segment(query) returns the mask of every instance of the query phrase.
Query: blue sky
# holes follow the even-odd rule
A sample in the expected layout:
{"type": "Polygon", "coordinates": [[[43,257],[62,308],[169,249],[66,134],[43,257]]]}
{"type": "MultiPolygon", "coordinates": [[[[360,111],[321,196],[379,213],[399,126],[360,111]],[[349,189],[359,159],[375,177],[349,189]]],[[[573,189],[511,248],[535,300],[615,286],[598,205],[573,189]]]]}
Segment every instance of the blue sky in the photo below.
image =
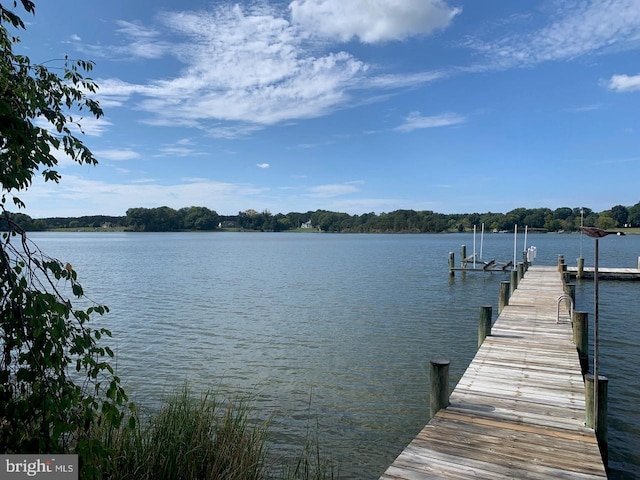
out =
{"type": "Polygon", "coordinates": [[[22,196],[30,216],[124,215],[128,207],[205,206],[227,216],[248,209],[278,213],[323,209],[358,214],[402,209],[429,210],[444,213],[505,212],[518,207],[589,207],[599,212],[618,204],[632,206],[640,200],[640,0],[543,1],[465,0],[315,0],[228,2],[199,0],[142,2],[129,0],[91,1],[36,1],[36,16],[23,16],[29,23],[19,48],[35,62],[52,61],[66,56],[96,61],[92,76],[101,87],[97,95],[106,115],[99,120],[85,118],[83,139],[101,162],[97,167],[79,166],[60,155],[61,184],[37,182],[22,196]]]}

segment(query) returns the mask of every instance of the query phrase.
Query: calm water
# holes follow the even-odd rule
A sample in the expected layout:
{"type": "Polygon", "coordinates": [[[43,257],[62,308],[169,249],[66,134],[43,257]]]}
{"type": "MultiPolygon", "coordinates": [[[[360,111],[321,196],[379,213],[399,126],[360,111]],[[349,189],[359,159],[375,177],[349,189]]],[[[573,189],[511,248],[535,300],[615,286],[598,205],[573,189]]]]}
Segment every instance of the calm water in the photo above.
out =
{"type": "MultiPolygon", "coordinates": [[[[150,408],[157,407],[165,397],[186,382],[196,391],[211,389],[226,396],[250,393],[261,416],[274,415],[274,450],[279,451],[301,445],[308,427],[319,427],[321,445],[335,460],[342,478],[376,479],[428,420],[428,359],[441,356],[451,360],[451,379],[454,386],[475,354],[479,306],[492,304],[496,313],[499,281],[509,279],[502,273],[448,276],[448,252],[453,250],[460,259],[460,245],[465,244],[469,255],[473,250],[472,234],[432,235],[369,235],[214,233],[42,233],[31,235],[45,252],[73,264],[89,297],[110,307],[111,313],[101,320],[115,335],[109,344],[117,353],[117,369],[133,399],[150,408]]],[[[639,282],[600,282],[601,371],[609,377],[611,478],[632,478],[640,468],[640,371],[638,304],[639,282]]],[[[538,247],[536,264],[554,265],[560,252],[571,265],[580,254],[580,235],[529,235],[527,244],[538,247]]],[[[640,249],[640,236],[608,237],[600,241],[600,266],[636,266],[640,249]]],[[[513,259],[513,235],[493,234],[484,236],[483,258],[505,262],[513,259]]],[[[587,281],[577,284],[577,307],[593,314],[593,282],[587,281]]],[[[582,246],[587,267],[593,265],[593,241],[585,236],[582,246]]],[[[519,235],[517,249],[522,252],[525,238],[519,235]]],[[[476,251],[480,251],[480,235],[476,236],[476,251]]]]}

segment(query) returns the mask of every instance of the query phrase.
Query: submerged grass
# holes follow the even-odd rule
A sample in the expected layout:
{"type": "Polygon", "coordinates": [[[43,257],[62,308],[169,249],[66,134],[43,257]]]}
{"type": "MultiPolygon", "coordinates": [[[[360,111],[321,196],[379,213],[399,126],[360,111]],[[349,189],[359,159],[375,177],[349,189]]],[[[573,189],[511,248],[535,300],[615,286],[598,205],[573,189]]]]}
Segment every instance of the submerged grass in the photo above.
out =
{"type": "Polygon", "coordinates": [[[272,476],[273,479],[294,480],[302,479],[309,480],[326,480],[338,478],[333,464],[330,458],[329,458],[321,452],[320,445],[317,435],[318,431],[318,427],[316,424],[315,437],[311,436],[311,429],[308,429],[305,443],[299,455],[295,458],[283,462],[280,468],[280,474],[276,476],[272,476]]]}
{"type": "Polygon", "coordinates": [[[269,421],[252,421],[250,402],[243,399],[221,402],[209,393],[202,395],[199,399],[192,397],[186,387],[168,399],[158,413],[144,419],[138,414],[134,425],[128,425],[117,430],[107,430],[100,433],[112,454],[112,471],[103,473],[103,478],[110,479],[173,480],[177,479],[273,480],[322,480],[335,478],[331,461],[321,453],[317,440],[308,431],[306,441],[296,458],[270,458],[268,449],[269,421]]]}

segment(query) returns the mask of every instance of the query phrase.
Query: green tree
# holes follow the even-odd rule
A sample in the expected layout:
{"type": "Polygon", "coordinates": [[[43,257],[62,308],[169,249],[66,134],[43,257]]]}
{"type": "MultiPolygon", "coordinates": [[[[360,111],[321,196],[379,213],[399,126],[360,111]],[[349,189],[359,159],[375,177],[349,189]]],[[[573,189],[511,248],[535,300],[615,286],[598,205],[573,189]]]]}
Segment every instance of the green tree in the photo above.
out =
{"type": "Polygon", "coordinates": [[[126,226],[135,231],[146,231],[148,224],[151,224],[152,220],[151,213],[150,209],[138,207],[139,208],[131,208],[126,211],[125,224],[126,226]]]}
{"type": "Polygon", "coordinates": [[[544,228],[546,217],[551,215],[551,210],[544,208],[540,208],[536,209],[531,209],[527,210],[526,214],[523,219],[523,224],[531,228],[544,228]]]}
{"type": "MultiPolygon", "coordinates": [[[[472,232],[474,224],[477,227],[481,226],[482,221],[481,220],[481,216],[477,213],[473,213],[468,215],[467,214],[468,226],[472,232]]],[[[467,227],[466,222],[465,223],[465,227],[467,227]]]]}
{"type": "Polygon", "coordinates": [[[282,214],[277,214],[275,217],[275,230],[278,231],[283,231],[290,230],[292,227],[290,219],[286,216],[282,214]]]}
{"type": "MultiPolygon", "coordinates": [[[[8,217],[13,222],[19,225],[22,229],[27,230],[32,230],[37,229],[35,223],[33,219],[27,215],[20,213],[8,213],[8,217]]],[[[10,223],[6,221],[4,216],[0,218],[0,231],[8,231],[10,227],[10,223]]]]}
{"type": "Polygon", "coordinates": [[[618,227],[623,227],[627,223],[629,215],[629,211],[626,206],[620,205],[616,205],[611,208],[610,215],[616,222],[618,227]]]}
{"type": "Polygon", "coordinates": [[[571,208],[567,207],[562,207],[555,209],[553,212],[554,218],[561,220],[565,220],[569,217],[573,215],[573,211],[571,208]]]}
{"type": "Polygon", "coordinates": [[[238,222],[241,227],[245,229],[252,230],[262,230],[265,220],[265,214],[260,214],[256,211],[252,209],[249,209],[243,212],[239,212],[238,217],[238,222]]]}
{"type": "Polygon", "coordinates": [[[45,181],[60,181],[55,151],[60,150],[80,164],[96,164],[97,160],[72,130],[79,116],[86,113],[99,118],[102,114],[99,104],[86,95],[97,88],[96,83],[83,75],[92,69],[92,63],[65,58],[54,72],[22,55],[15,53],[13,48],[19,41],[16,34],[26,26],[16,11],[19,5],[28,13],[35,13],[35,4],[29,0],[13,1],[13,11],[0,4],[0,152],[1,214],[8,228],[0,243],[0,452],[53,453],[78,452],[85,466],[83,476],[92,476],[109,465],[107,452],[92,433],[98,425],[118,425],[122,418],[126,395],[108,362],[113,353],[110,349],[99,345],[100,337],[111,335],[107,329],[89,326],[93,315],[107,312],[106,306],[93,305],[84,310],[74,308],[68,296],[84,297],[73,266],[47,256],[28,240],[24,230],[7,211],[9,198],[18,209],[26,206],[17,195],[32,184],[36,172],[41,171],[45,181]]]}
{"type": "Polygon", "coordinates": [[[524,218],[528,211],[524,208],[517,208],[506,213],[506,225],[503,229],[513,230],[515,227],[515,225],[520,225],[518,226],[524,227],[525,221],[524,223],[524,218]]]}
{"type": "Polygon", "coordinates": [[[604,212],[599,214],[595,222],[595,226],[602,229],[609,229],[617,227],[617,223],[608,213],[604,212]]]}
{"type": "Polygon", "coordinates": [[[261,231],[274,231],[276,223],[276,220],[268,209],[266,209],[258,216],[262,218],[261,231]]]}
{"type": "Polygon", "coordinates": [[[640,202],[628,208],[630,209],[629,210],[629,214],[627,222],[631,224],[631,226],[636,227],[640,226],[640,202]]]}
{"type": "Polygon", "coordinates": [[[205,207],[200,207],[192,206],[187,208],[183,208],[177,211],[182,217],[183,228],[190,230],[214,230],[217,226],[219,222],[219,217],[217,213],[205,207]]]}
{"type": "Polygon", "coordinates": [[[182,229],[182,220],[178,212],[173,208],[166,206],[156,208],[152,209],[152,217],[153,219],[151,227],[147,226],[147,230],[152,231],[159,231],[163,232],[170,231],[174,231],[182,229]]]}

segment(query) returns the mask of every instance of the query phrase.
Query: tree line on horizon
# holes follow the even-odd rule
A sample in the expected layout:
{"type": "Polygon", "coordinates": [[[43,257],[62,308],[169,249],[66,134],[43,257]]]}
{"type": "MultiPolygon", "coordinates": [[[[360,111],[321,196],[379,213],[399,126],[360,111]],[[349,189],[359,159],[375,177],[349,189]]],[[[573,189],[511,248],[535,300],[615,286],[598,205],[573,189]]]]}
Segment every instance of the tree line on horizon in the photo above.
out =
{"type": "Polygon", "coordinates": [[[22,213],[11,213],[11,218],[26,230],[37,231],[65,228],[86,228],[119,227],[129,231],[152,232],[193,230],[208,231],[231,228],[254,231],[286,231],[299,229],[304,224],[317,231],[343,233],[434,233],[471,231],[474,226],[484,224],[487,231],[512,231],[516,225],[523,226],[527,225],[531,231],[551,232],[562,231],[570,232],[578,230],[581,223],[605,229],[631,227],[640,227],[640,201],[632,206],[615,205],[609,210],[597,212],[585,207],[561,207],[554,210],[547,208],[517,208],[506,213],[484,213],[444,214],[431,211],[398,210],[387,213],[354,215],[324,210],[272,214],[267,210],[260,212],[250,209],[231,216],[220,215],[207,207],[186,207],[177,210],[166,206],[154,208],[129,208],[124,216],[105,216],[101,215],[74,217],[57,217],[34,219],[22,213]]]}

